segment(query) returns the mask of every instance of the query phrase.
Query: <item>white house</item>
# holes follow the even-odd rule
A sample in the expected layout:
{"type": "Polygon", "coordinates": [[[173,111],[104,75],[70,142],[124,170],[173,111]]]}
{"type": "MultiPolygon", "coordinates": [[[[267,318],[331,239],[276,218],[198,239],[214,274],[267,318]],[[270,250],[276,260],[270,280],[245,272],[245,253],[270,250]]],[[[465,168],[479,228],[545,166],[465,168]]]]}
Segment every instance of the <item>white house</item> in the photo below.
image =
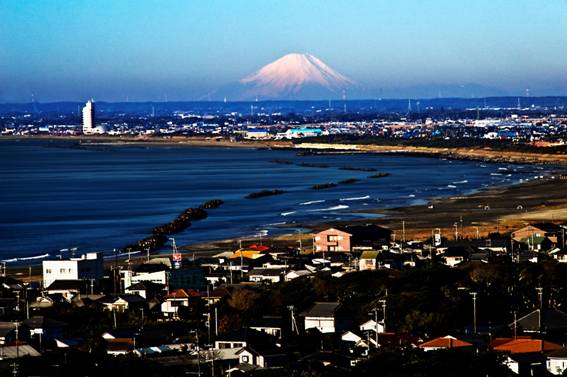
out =
{"type": "Polygon", "coordinates": [[[377,258],[379,254],[379,251],[371,250],[367,250],[363,252],[362,253],[359,259],[359,269],[360,271],[367,270],[376,270],[377,266],[377,258]]]}
{"type": "Polygon", "coordinates": [[[283,330],[282,321],[283,323],[282,317],[278,316],[263,316],[263,317],[252,321],[249,326],[249,328],[266,333],[280,339],[282,338],[282,328],[283,330]]]}
{"type": "Polygon", "coordinates": [[[283,365],[283,361],[285,358],[285,354],[279,347],[271,345],[265,345],[256,349],[255,349],[250,346],[246,346],[240,349],[237,353],[240,364],[247,364],[260,367],[261,368],[275,367],[283,365]]]}
{"type": "Polygon", "coordinates": [[[377,324],[374,320],[368,320],[359,326],[360,331],[365,332],[369,331],[376,332],[376,329],[379,334],[384,332],[384,326],[381,322],[377,324]]]}
{"type": "Polygon", "coordinates": [[[130,270],[122,270],[120,271],[123,288],[126,288],[141,282],[150,282],[166,286],[168,283],[168,279],[167,272],[169,268],[167,265],[160,263],[146,263],[137,267],[134,271],[130,270]]]}
{"type": "Polygon", "coordinates": [[[552,374],[557,375],[562,375],[567,369],[567,348],[563,347],[563,348],[553,351],[547,355],[546,366],[547,370],[552,374]]]}
{"type": "Polygon", "coordinates": [[[167,317],[178,318],[178,308],[182,306],[189,307],[189,301],[191,297],[199,297],[198,292],[190,290],[177,289],[167,295],[161,305],[161,310],[163,314],[167,317]]]}
{"type": "Polygon", "coordinates": [[[306,270],[293,270],[289,272],[285,275],[285,281],[290,281],[296,278],[313,275],[313,272],[310,271],[305,269],[306,270]]]}
{"type": "Polygon", "coordinates": [[[254,282],[262,282],[267,281],[271,283],[276,283],[282,281],[282,272],[278,269],[260,268],[256,268],[251,270],[248,274],[249,281],[254,282]]]}
{"type": "Polygon", "coordinates": [[[104,266],[103,265],[103,254],[94,252],[81,255],[80,257],[67,259],[49,260],[45,260],[42,262],[43,274],[43,286],[46,287],[50,286],[55,280],[80,280],[99,279],[103,277],[104,266]]]}
{"type": "Polygon", "coordinates": [[[336,330],[336,312],[340,304],[337,302],[316,302],[310,309],[302,313],[304,320],[304,326],[305,330],[313,328],[318,329],[322,333],[334,333],[336,330]]]}

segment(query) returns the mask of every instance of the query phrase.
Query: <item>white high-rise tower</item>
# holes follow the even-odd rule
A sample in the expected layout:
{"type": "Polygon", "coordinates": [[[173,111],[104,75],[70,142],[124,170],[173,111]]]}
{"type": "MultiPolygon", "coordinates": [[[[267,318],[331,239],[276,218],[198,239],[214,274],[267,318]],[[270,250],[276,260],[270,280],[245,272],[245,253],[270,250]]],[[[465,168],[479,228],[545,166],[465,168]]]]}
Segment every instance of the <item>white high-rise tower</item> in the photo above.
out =
{"type": "Polygon", "coordinates": [[[97,132],[94,126],[94,122],[95,118],[94,115],[95,111],[94,102],[91,98],[85,105],[82,110],[83,122],[83,129],[82,127],[83,134],[93,134],[97,132]]]}

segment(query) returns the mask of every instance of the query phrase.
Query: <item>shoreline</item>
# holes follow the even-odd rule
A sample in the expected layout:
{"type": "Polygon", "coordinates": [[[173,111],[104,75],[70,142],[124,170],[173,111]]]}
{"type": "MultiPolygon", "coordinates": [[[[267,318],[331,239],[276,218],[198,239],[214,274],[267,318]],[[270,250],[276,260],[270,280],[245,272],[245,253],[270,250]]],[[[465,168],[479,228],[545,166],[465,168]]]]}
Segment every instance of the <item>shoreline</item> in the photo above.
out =
{"type": "MultiPolygon", "coordinates": [[[[481,235],[502,229],[507,229],[514,224],[531,219],[540,219],[540,221],[567,220],[567,194],[567,179],[557,178],[531,181],[513,185],[480,189],[476,192],[458,197],[440,198],[433,198],[425,205],[411,205],[395,208],[370,208],[361,212],[381,215],[383,217],[372,219],[360,219],[349,221],[349,223],[373,223],[386,226],[396,231],[401,229],[401,221],[406,221],[406,236],[420,239],[431,235],[431,228],[441,228],[444,234],[451,233],[453,224],[462,217],[464,222],[462,232],[467,236],[475,236],[477,227],[481,235]],[[487,211],[479,211],[474,206],[480,200],[486,200],[491,209],[487,211]],[[513,210],[512,201],[522,202],[523,211],[513,210]],[[433,203],[433,210],[428,208],[428,203],[433,203]],[[497,203],[509,203],[503,206],[497,203]]],[[[0,140],[97,140],[92,145],[149,145],[191,147],[220,147],[289,149],[289,143],[245,141],[232,142],[227,140],[219,142],[214,139],[200,138],[171,138],[156,140],[152,138],[119,138],[106,136],[93,138],[75,137],[31,136],[33,137],[0,137],[0,140]]],[[[185,256],[190,256],[194,252],[200,255],[211,255],[225,249],[234,247],[239,242],[238,238],[211,241],[180,246],[185,256]]],[[[314,231],[333,225],[340,225],[341,222],[324,221],[310,224],[295,224],[294,227],[304,227],[314,231]]],[[[264,242],[272,242],[292,236],[298,238],[297,234],[284,234],[265,238],[264,242]]],[[[337,145],[336,151],[350,153],[352,146],[337,145]]],[[[30,264],[16,263],[8,269],[18,269],[27,268],[30,264]]],[[[381,149],[377,152],[364,149],[354,153],[388,153],[381,149]]],[[[438,158],[441,157],[430,154],[425,157],[438,158]]],[[[530,160],[517,163],[535,163],[530,160]]],[[[325,150],[330,145],[324,144],[325,150]]],[[[398,149],[395,153],[402,154],[398,149]]],[[[162,253],[153,256],[168,254],[162,253]]],[[[36,263],[41,264],[39,259],[36,263]]]]}
{"type": "Polygon", "coordinates": [[[291,149],[299,152],[314,151],[321,154],[330,153],[368,153],[413,156],[499,163],[526,164],[542,164],[562,166],[567,166],[567,154],[542,153],[502,150],[474,147],[467,148],[461,147],[447,148],[397,145],[355,144],[339,144],[302,142],[295,145],[292,141],[274,140],[243,140],[235,141],[220,137],[153,136],[110,136],[100,135],[86,136],[82,135],[76,136],[67,135],[59,136],[48,135],[14,136],[0,136],[0,140],[63,140],[83,142],[83,146],[161,146],[238,148],[261,149],[291,149]]]}
{"type": "MultiPolygon", "coordinates": [[[[459,239],[469,239],[482,238],[494,233],[506,234],[511,232],[515,227],[531,222],[567,222],[567,180],[555,177],[526,182],[509,186],[485,188],[471,194],[447,198],[439,197],[431,199],[427,204],[413,205],[391,208],[370,208],[363,212],[383,215],[379,218],[351,220],[347,222],[337,221],[328,221],[313,223],[298,223],[293,226],[311,229],[309,233],[285,233],[278,235],[265,237],[261,240],[244,238],[229,238],[179,246],[179,250],[184,258],[209,257],[224,251],[233,251],[237,249],[240,241],[244,241],[244,246],[257,242],[274,246],[284,246],[297,243],[300,238],[303,243],[303,253],[310,253],[312,239],[310,234],[330,227],[351,224],[374,224],[386,227],[394,231],[398,240],[402,239],[402,221],[405,221],[405,240],[417,240],[424,241],[430,238],[433,230],[438,228],[443,236],[450,240],[454,239],[455,224],[459,224],[459,239]],[[523,202],[522,209],[518,209],[518,202],[523,202]],[[433,203],[433,208],[428,207],[433,203]]],[[[7,265],[7,275],[27,281],[39,281],[41,277],[41,259],[36,263],[7,265]]],[[[118,260],[108,259],[104,262],[106,267],[116,264],[126,266],[130,263],[124,258],[118,260]]],[[[147,255],[132,255],[130,264],[146,260],[147,255]]],[[[169,252],[151,254],[150,258],[168,256],[169,252]]]]}
{"type": "MultiPolygon", "coordinates": [[[[438,227],[445,238],[454,239],[454,223],[458,224],[459,238],[473,239],[485,237],[492,233],[510,233],[514,227],[530,222],[567,222],[567,179],[561,179],[555,176],[512,185],[484,188],[470,194],[450,197],[434,197],[426,204],[387,208],[370,208],[358,212],[381,215],[377,218],[342,221],[325,221],[313,223],[294,223],[294,228],[308,228],[314,233],[330,227],[351,224],[374,224],[386,227],[398,233],[397,240],[401,239],[402,227],[405,227],[405,239],[425,240],[431,238],[431,231],[438,227]]],[[[186,251],[185,255],[191,255],[191,251],[198,252],[209,251],[211,255],[238,245],[238,239],[228,239],[184,245],[181,249],[186,251]]],[[[264,243],[276,242],[276,244],[286,240],[297,240],[299,236],[306,243],[311,241],[310,233],[286,233],[263,238],[264,243]]]]}

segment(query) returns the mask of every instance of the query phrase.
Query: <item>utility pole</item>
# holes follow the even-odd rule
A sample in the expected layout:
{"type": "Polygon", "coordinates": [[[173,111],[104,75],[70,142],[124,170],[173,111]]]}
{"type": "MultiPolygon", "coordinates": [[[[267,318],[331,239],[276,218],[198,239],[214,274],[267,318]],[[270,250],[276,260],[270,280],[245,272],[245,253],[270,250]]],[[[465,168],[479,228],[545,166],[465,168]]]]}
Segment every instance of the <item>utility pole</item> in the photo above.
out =
{"type": "Polygon", "coordinates": [[[219,336],[218,335],[218,309],[216,305],[214,309],[215,315],[215,337],[219,336]]]}
{"type": "Polygon", "coordinates": [[[211,343],[211,310],[210,293],[210,289],[208,283],[207,286],[207,306],[208,310],[207,315],[207,319],[208,337],[208,341],[210,345],[211,343]]]}
{"type": "Polygon", "coordinates": [[[402,241],[401,248],[403,252],[403,245],[405,242],[405,222],[406,221],[402,220],[402,241]]]}
{"type": "Polygon", "coordinates": [[[542,309],[543,309],[543,288],[541,287],[536,287],[536,291],[538,292],[539,308],[542,309]]]}
{"type": "Polygon", "coordinates": [[[299,331],[295,318],[294,310],[294,306],[293,305],[289,305],[291,306],[288,306],[289,312],[290,310],[291,324],[292,332],[293,332],[297,335],[299,335],[299,331]]]}
{"type": "Polygon", "coordinates": [[[382,303],[383,319],[383,331],[386,332],[386,299],[379,300],[380,303],[382,303]]]}
{"type": "Polygon", "coordinates": [[[196,332],[197,347],[197,351],[198,371],[198,377],[201,377],[201,373],[200,358],[201,355],[200,354],[199,335],[199,329],[197,329],[196,332]]]}
{"type": "Polygon", "coordinates": [[[379,346],[379,338],[378,315],[378,308],[376,307],[372,309],[370,315],[374,314],[375,328],[375,339],[376,347],[378,350],[379,346]]]}
{"type": "Polygon", "coordinates": [[[476,304],[477,296],[477,292],[470,292],[471,296],[472,294],[473,304],[473,333],[476,334],[477,334],[477,308],[476,304]]]}
{"type": "Polygon", "coordinates": [[[514,319],[513,325],[514,333],[514,340],[517,340],[517,313],[514,309],[513,315],[514,319]]]}
{"type": "MultiPolygon", "coordinates": [[[[543,288],[541,287],[536,287],[536,290],[538,294],[539,304],[539,314],[538,319],[539,323],[538,323],[540,335],[542,332],[542,322],[543,302],[543,288]]],[[[542,341],[543,343],[543,339],[542,337],[542,341]]]]}

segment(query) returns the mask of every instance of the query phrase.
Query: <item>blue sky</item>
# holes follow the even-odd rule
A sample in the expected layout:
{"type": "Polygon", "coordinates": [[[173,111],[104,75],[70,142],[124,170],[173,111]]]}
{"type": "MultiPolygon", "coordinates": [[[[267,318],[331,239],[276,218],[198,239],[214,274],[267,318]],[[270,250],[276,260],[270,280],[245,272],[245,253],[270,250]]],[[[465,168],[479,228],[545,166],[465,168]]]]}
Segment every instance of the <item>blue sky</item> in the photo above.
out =
{"type": "Polygon", "coordinates": [[[29,101],[33,92],[39,101],[80,100],[91,97],[101,100],[153,100],[198,99],[214,88],[239,79],[287,52],[310,52],[340,72],[351,77],[372,91],[378,88],[395,89],[404,96],[404,89],[417,86],[454,85],[472,83],[500,89],[503,93],[518,95],[529,87],[532,95],[567,94],[567,1],[563,0],[393,0],[228,1],[214,0],[202,1],[98,0],[94,1],[34,0],[0,0],[0,102],[29,101]]]}

